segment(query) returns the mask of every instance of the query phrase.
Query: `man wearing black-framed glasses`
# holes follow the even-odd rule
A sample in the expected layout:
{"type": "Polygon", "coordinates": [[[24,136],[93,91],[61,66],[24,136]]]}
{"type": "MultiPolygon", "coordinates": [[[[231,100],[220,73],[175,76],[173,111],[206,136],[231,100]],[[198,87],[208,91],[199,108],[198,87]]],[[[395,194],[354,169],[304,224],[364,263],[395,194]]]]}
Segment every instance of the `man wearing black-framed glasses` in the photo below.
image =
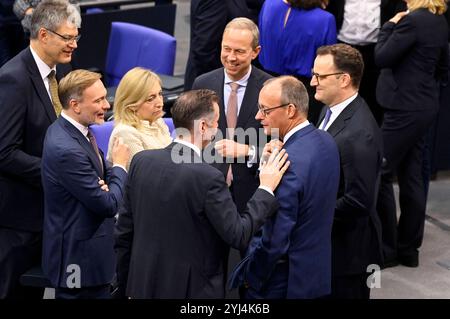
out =
{"type": "Polygon", "coordinates": [[[319,48],[315,60],[311,85],[316,88],[315,98],[326,105],[322,111],[317,127],[328,132],[334,138],[339,149],[341,166],[341,174],[334,217],[332,239],[332,298],[370,299],[370,288],[367,283],[367,267],[371,264],[380,264],[382,260],[379,221],[376,211],[376,199],[378,180],[380,175],[382,158],[382,147],[381,132],[371,112],[363,98],[359,96],[358,91],[363,72],[364,64],[360,52],[346,44],[338,44],[319,48]]]}
{"type": "MultiPolygon", "coordinates": [[[[294,156],[289,158],[291,164],[278,188],[276,195],[280,207],[276,215],[264,224],[261,236],[255,236],[250,243],[246,258],[236,267],[231,278],[231,285],[235,286],[240,285],[246,288],[244,297],[249,299],[320,298],[331,292],[331,245],[330,236],[339,178],[339,154],[333,139],[326,133],[315,128],[307,119],[309,98],[305,86],[293,76],[283,76],[266,81],[259,95],[259,110],[255,118],[260,121],[266,134],[280,138],[286,151],[294,156]]],[[[272,142],[266,145],[262,158],[267,158],[271,151],[280,147],[281,142],[272,142]]]]}
{"type": "Polygon", "coordinates": [[[30,46],[14,57],[0,69],[0,193],[2,197],[0,204],[0,298],[43,298],[43,289],[19,286],[19,277],[32,267],[40,264],[43,216],[43,193],[41,183],[41,160],[44,137],[48,127],[55,121],[61,108],[57,91],[57,81],[65,73],[60,64],[69,63],[77,45],[75,41],[67,43],[58,36],[47,30],[52,30],[65,37],[77,38],[82,19],[77,8],[65,0],[44,0],[35,9],[32,16],[30,39],[30,46]]]}
{"type": "Polygon", "coordinates": [[[81,37],[81,35],[79,34],[75,36],[66,35],[62,35],[55,31],[49,29],[45,29],[49,32],[60,37],[65,43],[71,43],[76,42],[77,44],[81,37]]]}

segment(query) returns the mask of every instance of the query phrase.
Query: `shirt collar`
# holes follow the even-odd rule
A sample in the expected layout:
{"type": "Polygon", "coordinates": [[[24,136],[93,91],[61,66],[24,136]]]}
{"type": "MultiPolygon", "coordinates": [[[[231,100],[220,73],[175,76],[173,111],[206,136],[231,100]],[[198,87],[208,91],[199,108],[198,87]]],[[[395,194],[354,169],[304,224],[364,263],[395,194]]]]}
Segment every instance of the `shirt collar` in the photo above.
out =
{"type": "Polygon", "coordinates": [[[239,86],[246,87],[252,70],[252,67],[251,64],[248,71],[240,80],[236,81],[231,80],[229,76],[228,76],[225,67],[224,69],[224,73],[225,77],[224,80],[225,84],[228,84],[234,82],[239,84],[239,86]]]}
{"type": "Polygon", "coordinates": [[[343,101],[335,105],[330,108],[332,112],[334,118],[336,118],[351,102],[357,97],[358,93],[355,93],[355,94],[343,101]]]}
{"type": "Polygon", "coordinates": [[[290,137],[298,131],[309,125],[311,123],[307,120],[292,128],[284,137],[283,140],[283,144],[285,144],[290,137]]]}
{"type": "Polygon", "coordinates": [[[48,76],[52,70],[54,70],[56,74],[56,66],[55,66],[52,68],[51,68],[42,60],[34,49],[30,46],[30,50],[34,59],[36,63],[40,74],[42,79],[45,80],[48,76]]]}
{"type": "Polygon", "coordinates": [[[68,121],[74,126],[87,138],[88,130],[88,128],[78,122],[65,113],[64,109],[63,111],[62,109],[61,116],[62,117],[68,121]]]}
{"type": "Polygon", "coordinates": [[[195,151],[196,154],[200,157],[201,157],[201,153],[199,148],[195,145],[189,142],[175,138],[174,141],[175,142],[186,146],[190,148],[195,151]]]}

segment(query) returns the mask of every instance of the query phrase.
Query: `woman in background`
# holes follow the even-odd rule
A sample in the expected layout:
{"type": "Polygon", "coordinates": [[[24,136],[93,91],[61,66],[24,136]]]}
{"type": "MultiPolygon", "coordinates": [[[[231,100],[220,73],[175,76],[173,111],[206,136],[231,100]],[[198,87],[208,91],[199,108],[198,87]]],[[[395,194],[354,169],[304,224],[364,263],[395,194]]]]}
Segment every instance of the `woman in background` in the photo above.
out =
{"type": "Polygon", "coordinates": [[[111,155],[112,144],[116,136],[122,138],[125,144],[129,146],[131,154],[127,169],[128,169],[132,158],[135,154],[143,150],[163,148],[171,143],[171,139],[168,127],[162,118],[164,114],[163,107],[163,98],[160,78],[153,72],[144,68],[136,67],[127,72],[120,82],[116,92],[114,103],[114,116],[115,126],[111,135],[108,150],[107,157],[110,161],[111,155]]]}
{"type": "Polygon", "coordinates": [[[336,24],[334,16],[330,13],[324,10],[329,1],[325,0],[266,0],[262,8],[259,19],[261,52],[258,59],[265,70],[273,75],[293,75],[303,82],[308,91],[310,99],[310,107],[308,119],[314,123],[318,120],[322,104],[315,100],[313,90],[309,85],[311,78],[311,71],[318,47],[337,43],[336,32],[336,24]]]}
{"type": "Polygon", "coordinates": [[[426,203],[426,184],[422,173],[423,153],[425,142],[425,136],[436,116],[439,106],[439,83],[446,83],[448,75],[448,24],[443,14],[446,10],[446,0],[406,0],[408,11],[400,12],[382,26],[375,49],[375,63],[382,69],[377,84],[377,100],[383,108],[384,114],[382,129],[384,148],[383,169],[377,207],[383,230],[383,247],[386,267],[393,266],[399,263],[409,267],[417,267],[419,263],[419,248],[423,240],[426,203]],[[399,187],[400,218],[397,225],[396,206],[392,182],[395,173],[397,176],[399,187]]]}

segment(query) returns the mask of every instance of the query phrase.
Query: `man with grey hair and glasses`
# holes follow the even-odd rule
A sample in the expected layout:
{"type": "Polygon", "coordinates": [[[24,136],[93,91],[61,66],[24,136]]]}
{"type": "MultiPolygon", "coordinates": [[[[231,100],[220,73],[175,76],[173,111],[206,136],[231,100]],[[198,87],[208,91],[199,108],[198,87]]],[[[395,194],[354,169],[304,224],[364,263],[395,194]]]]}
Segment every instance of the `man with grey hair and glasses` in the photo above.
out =
{"type": "MultiPolygon", "coordinates": [[[[244,299],[278,299],[319,298],[328,295],[331,290],[331,235],[334,210],[339,179],[339,156],[337,146],[330,135],[314,127],[307,119],[309,98],[305,86],[293,76],[283,76],[266,81],[259,94],[259,110],[255,118],[260,121],[266,134],[273,137],[276,131],[289,155],[290,165],[275,193],[279,206],[278,212],[264,223],[261,234],[252,239],[244,259],[235,269],[230,279],[231,287],[241,286],[245,288],[244,299]]],[[[272,141],[265,146],[262,158],[266,158],[272,150],[281,146],[281,142],[272,141]]]]}
{"type": "Polygon", "coordinates": [[[24,288],[19,285],[19,276],[40,262],[43,214],[43,193],[41,183],[41,161],[43,142],[47,128],[54,122],[61,111],[61,105],[57,93],[57,80],[64,75],[59,64],[65,64],[70,62],[80,36],[78,30],[81,24],[79,9],[65,0],[44,0],[35,9],[32,16],[30,35],[30,45],[7,63],[0,70],[0,298],[42,298],[43,289],[24,288]]]}

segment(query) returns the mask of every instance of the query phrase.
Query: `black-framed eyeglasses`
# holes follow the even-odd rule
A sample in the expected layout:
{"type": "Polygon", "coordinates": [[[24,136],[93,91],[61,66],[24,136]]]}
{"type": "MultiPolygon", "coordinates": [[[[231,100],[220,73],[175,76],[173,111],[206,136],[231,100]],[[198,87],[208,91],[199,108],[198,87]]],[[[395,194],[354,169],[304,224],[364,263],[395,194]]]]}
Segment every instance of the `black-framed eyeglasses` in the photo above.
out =
{"type": "Polygon", "coordinates": [[[320,83],[319,79],[324,79],[329,76],[336,75],[341,75],[346,73],[341,71],[340,72],[336,72],[327,74],[321,74],[314,72],[313,68],[311,71],[312,76],[315,77],[316,80],[319,85],[320,83]]]}
{"type": "Polygon", "coordinates": [[[292,103],[286,103],[281,105],[269,108],[264,108],[260,105],[258,105],[258,108],[262,115],[267,116],[272,110],[283,107],[290,105],[292,103]]]}
{"type": "Polygon", "coordinates": [[[48,31],[58,36],[64,41],[67,43],[78,42],[80,40],[81,36],[81,34],[80,34],[76,36],[65,36],[58,33],[52,30],[48,29],[45,29],[48,31]]]}

